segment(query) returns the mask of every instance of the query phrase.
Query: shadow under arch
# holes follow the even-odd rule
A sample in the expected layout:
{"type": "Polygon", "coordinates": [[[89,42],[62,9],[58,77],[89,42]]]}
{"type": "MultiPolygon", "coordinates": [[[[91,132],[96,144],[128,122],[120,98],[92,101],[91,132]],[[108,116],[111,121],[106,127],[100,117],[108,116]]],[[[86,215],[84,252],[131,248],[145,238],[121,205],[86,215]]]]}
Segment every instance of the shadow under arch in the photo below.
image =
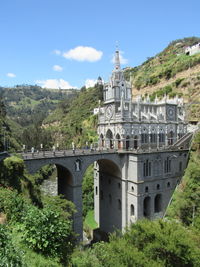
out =
{"type": "Polygon", "coordinates": [[[73,184],[73,176],[69,169],[61,165],[56,163],[51,163],[53,164],[47,164],[40,166],[40,169],[36,172],[40,172],[43,173],[42,170],[45,166],[52,166],[52,167],[48,168],[51,170],[45,174],[46,177],[43,177],[43,183],[45,180],[48,181],[52,173],[52,168],[53,166],[54,172],[56,169],[56,173],[53,175],[57,177],[52,181],[49,184],[50,188],[55,187],[51,190],[53,191],[51,193],[50,190],[46,190],[47,193],[51,195],[63,195],[65,199],[72,201],[73,203],[73,196],[72,192],[73,184]]]}
{"type": "Polygon", "coordinates": [[[58,195],[62,195],[67,199],[73,202],[73,177],[71,173],[68,168],[61,166],[63,165],[56,164],[57,170],[57,177],[58,191],[58,195]]]}
{"type": "Polygon", "coordinates": [[[106,233],[110,233],[117,229],[122,229],[122,209],[123,205],[122,192],[122,178],[121,180],[122,175],[121,171],[117,165],[113,161],[106,159],[99,159],[94,164],[94,191],[95,213],[95,219],[98,224],[101,231],[106,233]]]}

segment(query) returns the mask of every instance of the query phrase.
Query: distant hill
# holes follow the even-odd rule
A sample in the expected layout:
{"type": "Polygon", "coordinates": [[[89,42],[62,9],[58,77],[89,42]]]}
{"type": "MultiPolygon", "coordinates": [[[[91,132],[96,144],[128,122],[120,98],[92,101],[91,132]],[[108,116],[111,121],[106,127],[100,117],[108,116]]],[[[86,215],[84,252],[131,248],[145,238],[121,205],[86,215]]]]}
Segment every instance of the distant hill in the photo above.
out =
{"type": "Polygon", "coordinates": [[[62,101],[58,106],[55,111],[46,118],[43,122],[42,127],[51,132],[53,137],[54,141],[59,143],[63,147],[71,147],[71,141],[75,142],[75,145],[80,147],[85,146],[86,142],[97,142],[97,131],[96,133],[97,125],[97,115],[93,115],[93,109],[99,106],[99,100],[102,100],[102,95],[103,93],[101,84],[87,89],[83,88],[80,92],[70,103],[67,101],[62,101]]]}
{"type": "Polygon", "coordinates": [[[188,37],[190,38],[179,39],[172,42],[161,52],[156,55],[156,56],[148,58],[143,64],[137,67],[125,69],[125,77],[130,80],[131,78],[133,95],[134,97],[141,95],[144,97],[148,95],[150,96],[150,100],[154,101],[156,94],[159,98],[166,94],[170,97],[174,97],[176,95],[184,97],[184,102],[192,104],[187,106],[188,116],[188,120],[199,120],[200,116],[200,105],[196,103],[200,101],[200,53],[190,56],[185,54],[185,48],[200,42],[200,38],[196,37],[188,37]]]}
{"type": "Polygon", "coordinates": [[[10,88],[6,88],[0,87],[0,95],[2,98],[6,107],[7,116],[22,126],[27,126],[33,124],[41,123],[56,107],[60,101],[69,99],[73,97],[77,94],[77,90],[72,89],[64,90],[58,89],[60,90],[54,89],[44,89],[38,86],[34,85],[35,86],[29,85],[20,85],[10,88]]]}
{"type": "Polygon", "coordinates": [[[51,140],[51,134],[40,127],[43,121],[49,114],[55,110],[58,104],[63,101],[70,102],[78,93],[78,91],[73,89],[69,90],[45,89],[38,86],[26,85],[20,85],[10,88],[6,88],[0,87],[0,92],[1,108],[2,112],[0,120],[1,127],[0,132],[0,149],[3,150],[4,148],[4,143],[6,143],[6,149],[8,148],[16,150],[21,150],[23,144],[27,144],[27,148],[38,146],[40,143],[50,146],[51,140]]]}
{"type": "Polygon", "coordinates": [[[16,150],[20,149],[20,142],[18,137],[21,136],[22,132],[22,128],[15,122],[7,118],[6,112],[6,108],[4,104],[3,100],[0,96],[0,151],[9,150],[7,149],[11,148],[11,150],[16,150]]]}

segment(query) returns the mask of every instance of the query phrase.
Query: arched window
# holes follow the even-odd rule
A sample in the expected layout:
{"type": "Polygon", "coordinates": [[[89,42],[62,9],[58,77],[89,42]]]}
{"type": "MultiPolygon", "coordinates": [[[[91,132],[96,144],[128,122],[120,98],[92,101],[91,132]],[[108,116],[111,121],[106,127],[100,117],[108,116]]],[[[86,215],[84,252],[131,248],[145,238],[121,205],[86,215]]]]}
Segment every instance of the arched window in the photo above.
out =
{"type": "Polygon", "coordinates": [[[97,196],[98,193],[98,187],[96,185],[95,190],[97,196]]]}
{"type": "Polygon", "coordinates": [[[132,185],[131,190],[133,193],[134,191],[134,187],[132,185]]]}
{"type": "Polygon", "coordinates": [[[134,149],[137,149],[138,147],[138,136],[136,134],[134,137],[134,149]]]}
{"type": "Polygon", "coordinates": [[[144,127],[142,134],[141,135],[141,143],[146,143],[144,144],[148,143],[148,136],[147,131],[144,127]]]}
{"type": "Polygon", "coordinates": [[[183,171],[182,170],[182,162],[179,162],[179,172],[183,171]]]}
{"type": "Polygon", "coordinates": [[[160,188],[160,184],[157,184],[156,189],[159,190],[160,188]]]}
{"type": "Polygon", "coordinates": [[[173,131],[170,131],[168,134],[168,145],[173,145],[174,139],[174,135],[173,131]]]}
{"type": "Polygon", "coordinates": [[[118,199],[118,209],[121,210],[121,201],[122,200],[118,199]]]}
{"type": "Polygon", "coordinates": [[[171,185],[170,182],[168,182],[167,185],[168,189],[171,185]]]}
{"type": "Polygon", "coordinates": [[[143,213],[144,217],[150,218],[151,212],[151,199],[148,195],[144,200],[143,205],[143,213]]]}
{"type": "Polygon", "coordinates": [[[143,175],[144,177],[149,176],[151,176],[151,162],[147,159],[143,164],[143,175]]]}
{"type": "Polygon", "coordinates": [[[116,136],[117,148],[120,149],[121,149],[121,144],[120,135],[118,133],[116,136]]]}
{"type": "Polygon", "coordinates": [[[113,146],[113,134],[111,130],[109,128],[106,134],[107,144],[107,148],[111,148],[112,150],[113,146]]]}
{"type": "Polygon", "coordinates": [[[128,150],[130,146],[130,137],[128,135],[126,138],[126,149],[128,150]]]}
{"type": "Polygon", "coordinates": [[[133,216],[135,215],[134,206],[135,205],[131,204],[130,209],[130,215],[133,216]]]}
{"type": "Polygon", "coordinates": [[[171,172],[171,158],[169,157],[168,156],[164,162],[164,173],[168,173],[171,172]]]}
{"type": "Polygon", "coordinates": [[[165,141],[165,135],[163,129],[161,129],[159,135],[159,143],[164,143],[165,141]]]}
{"type": "Polygon", "coordinates": [[[145,192],[147,193],[149,190],[148,186],[145,187],[145,192]]]}
{"type": "Polygon", "coordinates": [[[156,195],[156,196],[154,200],[154,212],[156,213],[162,211],[162,196],[163,195],[160,194],[156,195]]]}
{"type": "Polygon", "coordinates": [[[100,136],[100,146],[103,147],[105,146],[104,137],[102,133],[100,136]]]}
{"type": "Polygon", "coordinates": [[[153,133],[150,134],[150,142],[152,143],[156,143],[157,139],[156,133],[154,131],[156,130],[153,130],[153,133]]]}

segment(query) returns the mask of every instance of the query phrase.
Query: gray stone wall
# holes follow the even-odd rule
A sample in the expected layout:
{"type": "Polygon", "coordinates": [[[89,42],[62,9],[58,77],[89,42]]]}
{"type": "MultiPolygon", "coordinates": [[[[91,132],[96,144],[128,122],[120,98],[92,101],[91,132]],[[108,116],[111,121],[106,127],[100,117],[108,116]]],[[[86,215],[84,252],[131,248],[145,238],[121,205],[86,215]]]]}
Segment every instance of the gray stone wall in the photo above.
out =
{"type": "Polygon", "coordinates": [[[58,192],[62,193],[75,204],[77,211],[74,215],[74,230],[79,234],[79,238],[82,239],[83,226],[82,225],[82,181],[84,173],[90,164],[94,164],[94,186],[95,218],[101,230],[105,232],[111,232],[117,229],[123,230],[125,227],[135,222],[139,219],[146,217],[150,219],[158,218],[163,216],[177,184],[180,180],[186,167],[188,158],[188,150],[181,150],[171,151],[158,151],[145,153],[127,152],[114,152],[110,153],[106,152],[96,152],[86,155],[78,155],[49,158],[26,159],[25,163],[29,171],[33,173],[46,164],[56,164],[58,172],[58,192]],[[148,171],[145,167],[148,166],[148,171]]]}

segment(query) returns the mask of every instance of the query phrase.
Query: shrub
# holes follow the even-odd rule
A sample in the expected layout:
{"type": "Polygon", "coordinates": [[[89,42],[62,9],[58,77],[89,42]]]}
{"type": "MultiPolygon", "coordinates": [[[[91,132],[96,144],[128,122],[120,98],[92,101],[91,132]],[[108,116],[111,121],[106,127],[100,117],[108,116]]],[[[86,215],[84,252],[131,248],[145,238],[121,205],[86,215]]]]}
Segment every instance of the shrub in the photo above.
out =
{"type": "Polygon", "coordinates": [[[185,78],[180,78],[175,81],[175,85],[177,88],[180,84],[184,79],[185,78]]]}
{"type": "Polygon", "coordinates": [[[6,188],[0,187],[0,211],[5,213],[8,221],[20,222],[21,221],[23,216],[26,212],[28,209],[28,204],[25,200],[21,194],[20,194],[15,190],[10,189],[6,188]]]}
{"type": "Polygon", "coordinates": [[[7,226],[3,225],[0,224],[0,267],[11,266],[19,267],[24,266],[26,266],[23,262],[22,252],[19,252],[14,246],[12,242],[11,236],[9,230],[7,226]]]}
{"type": "Polygon", "coordinates": [[[74,242],[74,236],[72,232],[71,221],[63,218],[59,213],[49,209],[50,208],[39,209],[35,207],[31,207],[28,211],[24,218],[22,229],[23,233],[22,239],[28,246],[30,248],[37,252],[41,253],[46,256],[58,257],[62,263],[67,263],[70,257],[73,248],[74,242]]]}
{"type": "Polygon", "coordinates": [[[19,191],[21,191],[21,179],[23,178],[24,174],[24,165],[23,160],[17,157],[13,156],[5,159],[4,158],[2,169],[0,176],[0,180],[4,185],[12,187],[18,190],[19,191]]]}

